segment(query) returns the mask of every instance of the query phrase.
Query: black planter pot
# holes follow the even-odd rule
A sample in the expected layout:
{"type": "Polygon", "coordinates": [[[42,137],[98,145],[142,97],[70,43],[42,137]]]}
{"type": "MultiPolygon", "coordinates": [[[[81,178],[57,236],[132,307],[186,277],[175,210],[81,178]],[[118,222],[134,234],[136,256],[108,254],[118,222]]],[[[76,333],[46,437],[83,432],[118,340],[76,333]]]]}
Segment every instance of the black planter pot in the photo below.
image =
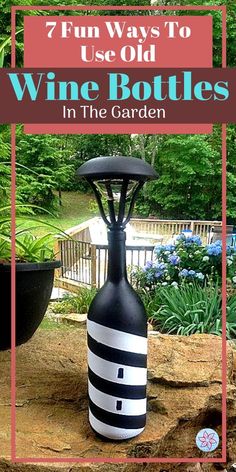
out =
{"type": "MultiPolygon", "coordinates": [[[[40,324],[43,318],[47,308],[53,286],[54,274],[55,269],[60,267],[60,261],[51,261],[53,262],[33,263],[16,263],[16,345],[22,344],[28,341],[32,336],[40,324]]],[[[0,328],[0,350],[10,349],[11,345],[11,265],[4,263],[0,265],[0,286],[2,302],[1,305],[0,328]]]]}

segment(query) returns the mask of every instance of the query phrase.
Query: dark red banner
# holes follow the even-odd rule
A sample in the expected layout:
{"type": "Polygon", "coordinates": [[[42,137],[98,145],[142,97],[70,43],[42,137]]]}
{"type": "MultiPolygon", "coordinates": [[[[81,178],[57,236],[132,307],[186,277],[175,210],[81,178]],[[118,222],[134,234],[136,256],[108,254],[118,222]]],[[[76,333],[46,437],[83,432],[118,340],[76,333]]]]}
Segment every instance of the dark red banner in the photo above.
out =
{"type": "Polygon", "coordinates": [[[214,69],[210,68],[176,69],[165,68],[103,69],[21,68],[23,69],[1,69],[0,78],[0,96],[1,106],[0,123],[47,123],[94,124],[94,133],[98,124],[120,124],[199,123],[236,123],[236,68],[214,69]]]}

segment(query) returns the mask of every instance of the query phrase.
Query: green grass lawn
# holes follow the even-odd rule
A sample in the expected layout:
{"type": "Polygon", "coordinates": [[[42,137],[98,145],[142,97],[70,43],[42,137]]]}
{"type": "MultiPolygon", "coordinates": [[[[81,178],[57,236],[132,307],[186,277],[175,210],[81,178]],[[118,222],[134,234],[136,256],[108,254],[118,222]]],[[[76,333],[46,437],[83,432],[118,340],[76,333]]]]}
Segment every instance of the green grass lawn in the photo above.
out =
{"type": "Polygon", "coordinates": [[[52,231],[56,234],[56,230],[47,226],[40,226],[40,224],[37,220],[41,220],[45,223],[51,224],[61,230],[66,230],[83,222],[99,214],[95,204],[94,203],[94,197],[91,195],[82,194],[78,192],[62,192],[62,206],[51,212],[55,215],[41,214],[24,221],[24,227],[37,227],[33,232],[38,236],[42,236],[52,231]]]}
{"type": "Polygon", "coordinates": [[[46,317],[45,316],[43,320],[41,323],[39,328],[41,329],[50,330],[66,330],[70,329],[75,326],[68,325],[61,323],[57,323],[56,321],[49,319],[46,317]]]}

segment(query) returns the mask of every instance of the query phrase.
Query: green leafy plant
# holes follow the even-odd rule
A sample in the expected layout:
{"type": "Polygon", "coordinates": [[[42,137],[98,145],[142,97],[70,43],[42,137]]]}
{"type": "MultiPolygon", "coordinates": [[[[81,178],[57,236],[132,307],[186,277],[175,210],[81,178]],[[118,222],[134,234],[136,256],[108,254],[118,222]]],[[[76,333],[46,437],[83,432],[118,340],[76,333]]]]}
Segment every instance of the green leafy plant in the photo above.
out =
{"type": "MultiPolygon", "coordinates": [[[[48,233],[42,237],[37,237],[31,233],[29,229],[25,229],[22,233],[22,231],[16,233],[15,249],[16,255],[16,262],[34,262],[38,263],[40,262],[51,261],[55,259],[55,255],[53,249],[53,245],[54,239],[52,233],[48,233]]],[[[0,224],[0,262],[11,262],[11,238],[9,234],[10,230],[5,225],[3,229],[0,224]]]]}
{"type": "Polygon", "coordinates": [[[97,292],[95,288],[88,289],[90,288],[81,287],[77,294],[73,296],[74,295],[65,295],[61,301],[53,303],[52,308],[53,313],[59,313],[63,314],[74,313],[86,314],[93,299],[97,292]]]}
{"type": "Polygon", "coordinates": [[[236,336],[236,296],[234,295],[232,295],[228,297],[227,304],[226,323],[226,328],[227,336],[229,339],[234,338],[235,340],[236,336]]]}
{"type": "MultiPolygon", "coordinates": [[[[0,43],[0,67],[3,67],[4,63],[5,53],[5,49],[10,45],[11,41],[11,36],[8,36],[7,38],[0,43]]],[[[16,36],[17,35],[25,30],[22,28],[16,32],[16,36]]]]}
{"type": "MultiPolygon", "coordinates": [[[[136,288],[137,291],[144,304],[147,314],[149,320],[152,321],[153,316],[161,305],[162,303],[162,293],[163,287],[159,287],[154,290],[149,291],[143,288],[136,288]]],[[[155,324],[155,319],[154,322],[155,324]]]]}
{"type": "MultiPolygon", "coordinates": [[[[172,287],[167,287],[159,289],[158,299],[159,301],[156,309],[152,306],[153,313],[150,313],[151,320],[157,329],[164,333],[183,335],[189,335],[197,333],[205,333],[218,335],[222,335],[222,299],[217,286],[213,287],[205,287],[203,288],[198,285],[194,284],[183,285],[178,288],[172,287]]],[[[234,295],[228,298],[227,317],[227,339],[235,338],[236,330],[236,296],[234,295]]]]}
{"type": "Polygon", "coordinates": [[[53,249],[49,248],[52,241],[52,235],[48,234],[42,237],[37,237],[29,233],[27,233],[17,238],[16,243],[16,257],[18,262],[36,262],[51,261],[55,258],[53,249]]]}
{"type": "MultiPolygon", "coordinates": [[[[56,233],[62,233],[61,229],[51,223],[45,222],[39,219],[34,219],[30,222],[28,212],[25,216],[18,216],[16,223],[15,244],[16,258],[16,262],[33,262],[37,263],[42,262],[51,261],[55,259],[56,255],[53,250],[54,242],[54,234],[56,233]],[[35,236],[35,231],[41,226],[52,229],[55,232],[49,232],[41,237],[35,236]],[[32,225],[29,227],[29,222],[32,225]]],[[[10,209],[9,205],[4,207],[0,207],[0,262],[11,262],[11,248],[12,244],[11,229],[11,218],[9,214],[10,209]]],[[[33,210],[33,206],[29,205],[28,210],[29,212],[33,210]]],[[[21,208],[21,204],[16,207],[19,211],[21,208]]],[[[23,205],[24,211],[26,211],[26,207],[23,205]]],[[[70,237],[67,235],[63,232],[64,236],[70,237]]]]}

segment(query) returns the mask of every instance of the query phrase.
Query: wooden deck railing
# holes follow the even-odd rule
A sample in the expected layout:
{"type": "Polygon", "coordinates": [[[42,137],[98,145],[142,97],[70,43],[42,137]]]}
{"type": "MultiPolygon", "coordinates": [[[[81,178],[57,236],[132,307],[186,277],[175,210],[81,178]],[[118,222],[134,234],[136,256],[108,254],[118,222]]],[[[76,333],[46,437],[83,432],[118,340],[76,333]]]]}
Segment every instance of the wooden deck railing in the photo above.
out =
{"type": "MultiPolygon", "coordinates": [[[[59,242],[60,257],[62,262],[62,266],[59,273],[57,273],[57,281],[63,281],[63,287],[70,284],[71,281],[74,287],[76,284],[100,288],[105,282],[107,274],[108,260],[108,245],[94,244],[76,240],[64,240],[59,242]]],[[[128,246],[126,248],[126,255],[128,271],[128,278],[132,284],[132,269],[137,266],[144,266],[148,260],[152,260],[154,246],[151,245],[147,246],[143,245],[135,246],[128,246]]]]}
{"type": "MultiPolygon", "coordinates": [[[[56,272],[56,284],[62,287],[77,290],[82,285],[90,287],[94,286],[100,288],[106,280],[107,271],[108,253],[107,244],[99,244],[92,241],[91,228],[96,226],[97,223],[101,222],[101,218],[94,218],[85,222],[66,231],[70,238],[66,239],[58,238],[56,242],[56,251],[62,262],[62,267],[56,272]]],[[[200,235],[204,243],[207,243],[207,238],[210,228],[221,225],[220,221],[202,221],[180,220],[140,219],[135,218],[131,220],[131,225],[137,234],[141,232],[144,237],[143,243],[132,245],[128,244],[126,247],[126,254],[129,278],[132,284],[132,269],[136,266],[144,266],[147,260],[152,260],[154,245],[145,243],[145,233],[150,240],[152,235],[162,235],[164,244],[174,234],[178,234],[186,228],[192,229],[193,233],[200,235]]]]}
{"type": "Polygon", "coordinates": [[[137,232],[152,234],[159,234],[165,236],[169,238],[174,234],[179,234],[185,229],[192,229],[193,233],[199,235],[205,243],[210,229],[214,226],[223,224],[219,221],[212,221],[190,220],[175,220],[147,219],[142,219],[134,218],[130,221],[132,225],[137,232]]]}

